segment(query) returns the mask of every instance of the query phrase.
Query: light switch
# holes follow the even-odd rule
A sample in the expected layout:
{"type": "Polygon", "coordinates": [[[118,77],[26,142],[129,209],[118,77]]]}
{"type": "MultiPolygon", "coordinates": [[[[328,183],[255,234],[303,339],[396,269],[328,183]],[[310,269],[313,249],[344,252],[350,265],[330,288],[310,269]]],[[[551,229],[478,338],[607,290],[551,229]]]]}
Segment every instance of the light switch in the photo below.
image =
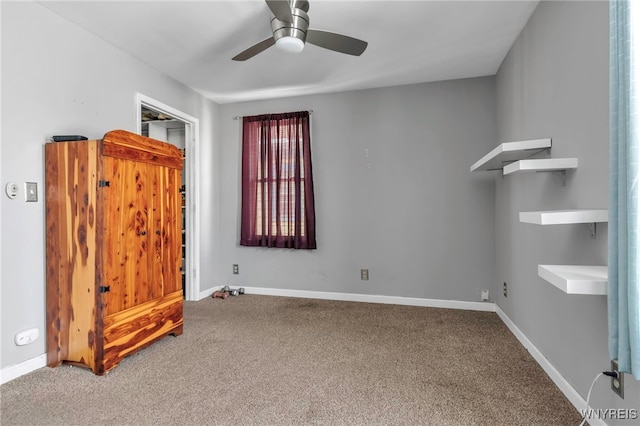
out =
{"type": "Polygon", "coordinates": [[[38,200],[37,189],[37,183],[35,182],[25,182],[25,201],[30,202],[37,202],[38,200]]]}

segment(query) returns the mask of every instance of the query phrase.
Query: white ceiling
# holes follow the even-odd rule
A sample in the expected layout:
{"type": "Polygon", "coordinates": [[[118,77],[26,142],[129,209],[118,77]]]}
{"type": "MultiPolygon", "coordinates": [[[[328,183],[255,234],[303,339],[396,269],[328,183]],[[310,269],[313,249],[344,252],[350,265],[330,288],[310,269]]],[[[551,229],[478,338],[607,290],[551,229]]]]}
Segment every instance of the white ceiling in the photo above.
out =
{"type": "Polygon", "coordinates": [[[285,54],[273,47],[244,62],[232,62],[231,58],[248,47],[270,36],[271,11],[263,0],[208,1],[41,1],[43,6],[217,102],[222,103],[319,93],[323,93],[491,75],[495,73],[539,1],[500,0],[443,1],[425,0],[403,1],[359,0],[350,1],[310,0],[310,28],[337,32],[367,41],[368,49],[359,57],[341,54],[307,44],[303,52],[296,55],[285,54]]]}

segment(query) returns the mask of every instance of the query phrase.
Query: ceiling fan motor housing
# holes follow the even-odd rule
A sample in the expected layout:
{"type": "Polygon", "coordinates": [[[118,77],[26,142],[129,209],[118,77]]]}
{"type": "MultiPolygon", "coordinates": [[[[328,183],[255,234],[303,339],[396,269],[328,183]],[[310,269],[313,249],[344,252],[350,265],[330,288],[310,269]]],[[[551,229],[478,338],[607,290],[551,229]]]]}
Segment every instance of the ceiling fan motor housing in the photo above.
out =
{"type": "MultiPolygon", "coordinates": [[[[304,43],[306,40],[306,36],[309,25],[309,18],[305,10],[299,8],[295,8],[292,10],[293,22],[281,21],[274,17],[271,21],[271,26],[273,33],[273,37],[275,41],[283,37],[294,37],[300,40],[304,43]]],[[[308,10],[308,1],[294,1],[294,5],[298,5],[299,3],[308,10]]]]}

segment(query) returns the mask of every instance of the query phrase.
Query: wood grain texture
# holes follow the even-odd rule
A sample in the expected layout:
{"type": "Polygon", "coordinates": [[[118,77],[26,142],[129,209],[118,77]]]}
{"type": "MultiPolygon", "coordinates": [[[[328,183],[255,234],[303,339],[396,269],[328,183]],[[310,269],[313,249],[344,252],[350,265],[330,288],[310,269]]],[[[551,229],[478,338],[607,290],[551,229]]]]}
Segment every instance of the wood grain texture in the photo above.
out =
{"type": "Polygon", "coordinates": [[[96,277],[96,214],[97,202],[95,189],[97,181],[97,141],[90,141],[82,144],[68,143],[47,144],[45,148],[45,167],[47,297],[47,357],[49,366],[56,366],[64,359],[92,365],[96,360],[95,346],[86,343],[95,339],[96,331],[96,318],[99,309],[96,305],[95,283],[96,277]]]}
{"type": "Polygon", "coordinates": [[[125,357],[147,346],[160,338],[169,334],[182,335],[183,315],[183,301],[182,290],[166,296],[104,318],[104,330],[105,348],[102,370],[97,372],[97,374],[105,373],[114,367],[125,357]]]}
{"type": "Polygon", "coordinates": [[[111,184],[102,190],[109,201],[105,203],[105,214],[108,229],[105,229],[105,248],[110,253],[105,271],[105,280],[112,290],[104,295],[105,315],[109,315],[147,301],[146,289],[149,285],[150,277],[148,266],[148,226],[149,196],[147,192],[147,164],[127,160],[105,157],[105,177],[111,184]]]}
{"type": "Polygon", "coordinates": [[[180,150],[175,146],[170,144],[121,130],[114,130],[105,134],[103,138],[102,154],[106,156],[110,156],[164,166],[182,170],[184,159],[180,150]]]}
{"type": "Polygon", "coordinates": [[[87,366],[97,374],[103,374],[115,366],[123,357],[136,351],[169,333],[178,334],[182,332],[182,289],[180,272],[181,222],[180,191],[182,154],[176,147],[157,141],[121,131],[107,132],[108,140],[50,143],[45,146],[47,309],[47,362],[52,368],[64,362],[87,366]],[[100,287],[108,287],[108,291],[102,292],[100,287]]]}

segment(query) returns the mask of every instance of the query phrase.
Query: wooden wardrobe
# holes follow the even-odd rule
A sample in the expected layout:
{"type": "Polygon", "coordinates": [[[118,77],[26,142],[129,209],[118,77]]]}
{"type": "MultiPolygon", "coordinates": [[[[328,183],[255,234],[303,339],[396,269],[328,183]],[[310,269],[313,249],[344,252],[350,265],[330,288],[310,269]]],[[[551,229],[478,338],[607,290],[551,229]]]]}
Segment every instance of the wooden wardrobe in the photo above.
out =
{"type": "Polygon", "coordinates": [[[169,334],[178,335],[183,331],[183,298],[181,272],[181,175],[183,157],[178,147],[122,130],[107,132],[102,140],[45,143],[46,239],[47,364],[52,368],[63,362],[87,366],[100,376],[113,368],[125,357],[169,334]]]}

